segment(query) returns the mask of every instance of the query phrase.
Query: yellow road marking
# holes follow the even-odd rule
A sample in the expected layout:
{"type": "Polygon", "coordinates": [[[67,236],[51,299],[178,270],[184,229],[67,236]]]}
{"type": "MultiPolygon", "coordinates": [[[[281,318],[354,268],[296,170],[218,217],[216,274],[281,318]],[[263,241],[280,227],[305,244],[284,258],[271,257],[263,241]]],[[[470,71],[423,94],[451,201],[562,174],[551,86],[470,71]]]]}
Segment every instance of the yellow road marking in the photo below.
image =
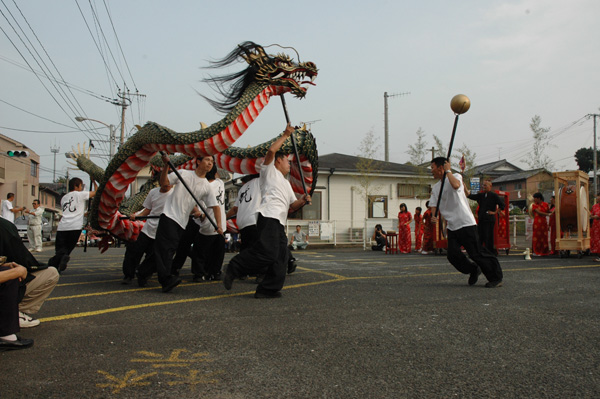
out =
{"type": "MultiPolygon", "coordinates": [[[[160,302],[149,303],[111,308],[44,318],[40,318],[40,322],[58,321],[99,315],[138,309],[170,305],[184,303],[189,303],[249,295],[253,294],[255,291],[246,291],[239,293],[234,293],[204,297],[191,298],[160,302]]],[[[456,271],[437,273],[430,273],[408,274],[384,276],[368,276],[348,277],[326,272],[304,268],[300,268],[304,270],[333,277],[333,279],[321,281],[289,285],[282,288],[285,290],[327,284],[348,280],[389,279],[395,278],[422,277],[456,275],[461,273],[456,271]]],[[[504,272],[521,271],[544,270],[578,269],[583,268],[598,268],[600,265],[594,264],[589,265],[561,266],[512,269],[503,270],[504,272]]],[[[124,290],[101,293],[76,295],[68,297],[63,297],[49,298],[46,300],[66,299],[110,294],[143,290],[157,289],[159,287],[150,287],[131,290],[124,290]]],[[[197,282],[192,284],[186,284],[181,286],[199,285],[197,282]]],[[[215,284],[220,283],[220,281],[215,281],[208,284],[215,284]]]]}

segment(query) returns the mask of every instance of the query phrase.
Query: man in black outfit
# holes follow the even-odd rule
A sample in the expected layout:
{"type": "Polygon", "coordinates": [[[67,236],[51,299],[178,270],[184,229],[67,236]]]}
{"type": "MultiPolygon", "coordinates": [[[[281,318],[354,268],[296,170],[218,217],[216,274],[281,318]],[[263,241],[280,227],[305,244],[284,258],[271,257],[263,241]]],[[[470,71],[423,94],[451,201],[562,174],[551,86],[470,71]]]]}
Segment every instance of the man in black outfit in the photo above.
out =
{"type": "Polygon", "coordinates": [[[497,194],[491,191],[492,187],[492,181],[486,178],[483,183],[483,191],[478,193],[472,194],[465,184],[465,193],[469,199],[477,201],[479,205],[478,216],[478,233],[481,244],[492,253],[497,255],[498,253],[494,245],[494,226],[498,209],[504,210],[504,203],[497,194]]]}

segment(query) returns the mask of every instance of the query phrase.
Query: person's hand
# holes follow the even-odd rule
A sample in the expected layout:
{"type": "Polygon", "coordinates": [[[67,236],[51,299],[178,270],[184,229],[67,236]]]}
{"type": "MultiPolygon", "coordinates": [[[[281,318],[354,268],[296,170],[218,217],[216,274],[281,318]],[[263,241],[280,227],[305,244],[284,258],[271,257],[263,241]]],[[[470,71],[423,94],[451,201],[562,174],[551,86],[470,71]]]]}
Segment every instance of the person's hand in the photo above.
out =
{"type": "Polygon", "coordinates": [[[285,130],[284,129],[283,136],[286,137],[286,138],[291,136],[291,135],[294,131],[295,130],[293,126],[292,127],[290,123],[288,123],[285,130]]]}
{"type": "Polygon", "coordinates": [[[15,262],[8,262],[10,263],[5,263],[2,265],[12,269],[16,269],[18,272],[18,277],[19,281],[23,281],[27,276],[27,269],[23,266],[20,265],[15,262]]]}
{"type": "Polygon", "coordinates": [[[166,153],[161,156],[161,160],[162,159],[164,165],[167,166],[169,164],[170,160],[167,154],[166,153]]]}
{"type": "Polygon", "coordinates": [[[136,217],[135,213],[130,215],[130,219],[131,221],[135,221],[136,217]]]}
{"type": "Polygon", "coordinates": [[[223,235],[224,233],[222,228],[220,227],[218,227],[216,231],[219,235],[223,235]]]}
{"type": "Polygon", "coordinates": [[[304,197],[305,203],[310,205],[311,203],[311,196],[308,194],[304,194],[304,197]]]}
{"type": "Polygon", "coordinates": [[[449,161],[445,161],[444,166],[444,170],[446,171],[450,171],[451,169],[451,165],[449,161]]]}
{"type": "Polygon", "coordinates": [[[438,220],[438,217],[433,215],[431,217],[431,221],[433,224],[437,224],[438,220]]]}

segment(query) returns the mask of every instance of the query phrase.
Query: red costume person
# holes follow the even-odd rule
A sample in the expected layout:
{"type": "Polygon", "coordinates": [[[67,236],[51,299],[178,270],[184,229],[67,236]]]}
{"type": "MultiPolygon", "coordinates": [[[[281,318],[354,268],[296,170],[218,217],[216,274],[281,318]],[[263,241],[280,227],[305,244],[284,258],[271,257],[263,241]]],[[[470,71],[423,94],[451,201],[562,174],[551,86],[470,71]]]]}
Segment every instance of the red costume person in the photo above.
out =
{"type": "Polygon", "coordinates": [[[430,205],[428,200],[426,204],[427,209],[424,213],[422,218],[423,234],[422,253],[426,254],[433,251],[433,239],[434,229],[435,225],[431,222],[432,213],[428,206],[430,205]]]}
{"type": "Polygon", "coordinates": [[[422,209],[421,207],[417,207],[414,214],[415,228],[414,233],[415,231],[415,251],[419,252],[421,250],[423,230],[423,225],[422,220],[423,216],[421,213],[422,209]]]}
{"type": "Polygon", "coordinates": [[[546,217],[550,215],[549,205],[544,200],[542,194],[539,192],[533,195],[534,199],[534,203],[531,204],[531,211],[534,217],[533,229],[532,246],[533,252],[535,255],[542,256],[549,255],[548,234],[548,225],[546,217]]]}
{"type": "Polygon", "coordinates": [[[402,203],[400,206],[400,211],[398,214],[398,245],[400,253],[410,253],[412,244],[411,235],[410,224],[412,220],[412,215],[407,209],[406,204],[402,203]]]}
{"type": "MultiPolygon", "coordinates": [[[[591,227],[591,231],[590,252],[600,255],[600,192],[596,198],[596,204],[592,206],[591,213],[592,224],[591,227]]],[[[596,261],[600,261],[600,256],[594,260],[596,261]]]]}
{"type": "MultiPolygon", "coordinates": [[[[550,234],[550,246],[551,250],[550,254],[555,256],[556,252],[556,241],[557,233],[556,229],[555,206],[555,196],[552,196],[549,208],[550,214],[549,222],[550,234]]],[[[562,233],[561,236],[562,238],[562,233]]]]}

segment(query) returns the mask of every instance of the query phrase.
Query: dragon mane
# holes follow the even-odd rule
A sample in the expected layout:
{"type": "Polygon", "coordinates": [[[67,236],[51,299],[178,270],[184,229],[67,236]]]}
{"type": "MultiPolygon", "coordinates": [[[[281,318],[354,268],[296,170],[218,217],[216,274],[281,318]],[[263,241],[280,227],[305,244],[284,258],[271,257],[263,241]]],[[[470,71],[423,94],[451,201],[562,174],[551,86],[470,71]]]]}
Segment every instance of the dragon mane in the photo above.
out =
{"type": "MultiPolygon", "coordinates": [[[[234,73],[217,76],[212,76],[202,80],[211,86],[222,98],[221,100],[212,99],[200,94],[206,100],[218,111],[224,113],[230,112],[240,100],[244,92],[252,82],[256,81],[256,75],[259,69],[259,65],[251,61],[246,69],[234,73]]],[[[206,69],[217,69],[231,65],[253,54],[259,53],[264,62],[269,59],[264,50],[263,47],[251,41],[247,41],[240,44],[226,56],[222,59],[208,62],[211,64],[206,69]]]]}

